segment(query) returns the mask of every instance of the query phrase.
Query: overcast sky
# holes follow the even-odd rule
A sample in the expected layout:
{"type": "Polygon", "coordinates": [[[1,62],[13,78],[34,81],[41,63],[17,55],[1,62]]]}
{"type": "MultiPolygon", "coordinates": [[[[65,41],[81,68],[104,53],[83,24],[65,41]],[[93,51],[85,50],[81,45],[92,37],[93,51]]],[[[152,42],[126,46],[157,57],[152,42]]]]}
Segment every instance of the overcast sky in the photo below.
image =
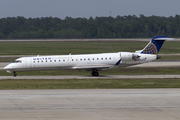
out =
{"type": "Polygon", "coordinates": [[[88,18],[92,16],[94,19],[96,16],[100,17],[104,16],[106,17],[110,16],[110,12],[111,10],[111,15],[112,17],[116,17],[118,15],[122,16],[127,15],[135,15],[139,17],[140,13],[146,16],[153,16],[151,15],[159,16],[163,16],[167,17],[171,16],[175,16],[176,14],[180,15],[180,0],[0,0],[0,18],[12,17],[23,16],[27,18],[48,17],[57,17],[63,19],[67,16],[74,18],[83,17],[88,18]]]}

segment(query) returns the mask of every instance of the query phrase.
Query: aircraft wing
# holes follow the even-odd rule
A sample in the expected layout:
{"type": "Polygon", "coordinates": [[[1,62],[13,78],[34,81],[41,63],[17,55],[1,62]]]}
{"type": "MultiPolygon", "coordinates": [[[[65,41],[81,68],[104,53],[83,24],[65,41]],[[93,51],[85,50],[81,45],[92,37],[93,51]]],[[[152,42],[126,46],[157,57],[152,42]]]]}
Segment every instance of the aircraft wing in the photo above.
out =
{"type": "Polygon", "coordinates": [[[101,70],[109,69],[113,67],[115,65],[92,65],[88,66],[78,66],[72,67],[72,69],[81,70],[88,70],[92,71],[92,69],[97,69],[98,71],[101,70]]]}

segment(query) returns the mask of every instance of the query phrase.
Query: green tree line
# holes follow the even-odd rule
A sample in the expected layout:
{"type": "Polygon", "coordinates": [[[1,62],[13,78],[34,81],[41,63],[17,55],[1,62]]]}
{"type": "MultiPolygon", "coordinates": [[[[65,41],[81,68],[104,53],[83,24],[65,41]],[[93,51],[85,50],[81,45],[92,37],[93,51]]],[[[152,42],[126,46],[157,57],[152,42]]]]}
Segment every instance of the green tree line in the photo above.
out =
{"type": "Polygon", "coordinates": [[[23,39],[46,38],[143,38],[152,37],[156,35],[163,35],[171,37],[180,37],[180,15],[173,16],[169,17],[151,16],[147,17],[143,15],[141,15],[138,17],[134,15],[133,16],[129,15],[130,16],[118,16],[114,18],[112,17],[98,17],[94,18],[90,17],[89,19],[85,18],[75,18],[67,17],[64,19],[48,17],[36,18],[25,18],[20,16],[16,17],[0,18],[0,39],[23,39]]]}

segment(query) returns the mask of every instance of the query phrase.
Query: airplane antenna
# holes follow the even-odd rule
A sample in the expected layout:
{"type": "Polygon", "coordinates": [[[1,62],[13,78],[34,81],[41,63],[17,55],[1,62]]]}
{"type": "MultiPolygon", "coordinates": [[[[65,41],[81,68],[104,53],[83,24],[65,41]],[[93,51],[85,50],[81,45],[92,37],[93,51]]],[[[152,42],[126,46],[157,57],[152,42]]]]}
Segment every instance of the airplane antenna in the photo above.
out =
{"type": "Polygon", "coordinates": [[[72,53],[68,54],[71,55],[71,54],[72,53]]]}

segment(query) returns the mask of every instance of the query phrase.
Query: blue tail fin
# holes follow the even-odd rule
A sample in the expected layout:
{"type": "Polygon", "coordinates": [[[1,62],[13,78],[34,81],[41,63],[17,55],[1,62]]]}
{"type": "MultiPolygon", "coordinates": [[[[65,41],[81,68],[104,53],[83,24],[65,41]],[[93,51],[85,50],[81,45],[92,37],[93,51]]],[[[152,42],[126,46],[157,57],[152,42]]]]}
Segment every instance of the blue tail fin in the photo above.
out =
{"type": "Polygon", "coordinates": [[[142,51],[139,52],[142,54],[158,54],[158,53],[160,50],[165,40],[171,39],[173,39],[165,36],[156,36],[152,38],[152,39],[142,51]]]}

